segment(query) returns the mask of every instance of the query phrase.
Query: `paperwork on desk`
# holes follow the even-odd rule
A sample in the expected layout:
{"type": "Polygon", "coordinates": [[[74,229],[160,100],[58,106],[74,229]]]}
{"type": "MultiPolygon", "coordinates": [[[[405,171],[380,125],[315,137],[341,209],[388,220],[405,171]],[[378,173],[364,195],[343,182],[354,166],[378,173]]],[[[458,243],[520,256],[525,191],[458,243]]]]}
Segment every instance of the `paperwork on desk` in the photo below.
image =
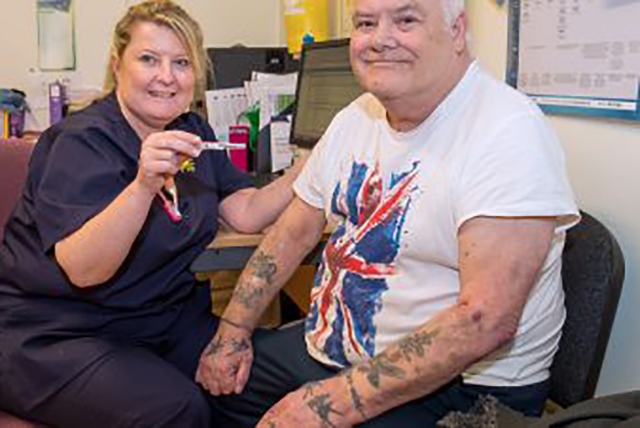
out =
{"type": "Polygon", "coordinates": [[[276,120],[270,123],[270,138],[271,160],[271,168],[273,173],[284,169],[292,165],[293,159],[293,151],[289,142],[291,122],[287,121],[276,120]]]}
{"type": "Polygon", "coordinates": [[[218,139],[222,141],[229,141],[229,126],[238,124],[239,119],[249,106],[248,98],[244,88],[233,88],[229,89],[214,90],[206,92],[206,104],[209,124],[213,129],[218,139]]]}
{"type": "Polygon", "coordinates": [[[276,172],[291,165],[292,161],[292,151],[289,144],[289,135],[291,123],[291,117],[283,116],[283,112],[294,102],[297,80],[297,73],[278,75],[253,72],[251,81],[246,82],[243,88],[226,89],[206,91],[206,99],[209,122],[219,139],[228,141],[228,126],[240,123],[243,113],[252,106],[258,105],[260,110],[259,126],[262,130],[265,126],[270,126],[270,147],[272,171],[276,172]]]}

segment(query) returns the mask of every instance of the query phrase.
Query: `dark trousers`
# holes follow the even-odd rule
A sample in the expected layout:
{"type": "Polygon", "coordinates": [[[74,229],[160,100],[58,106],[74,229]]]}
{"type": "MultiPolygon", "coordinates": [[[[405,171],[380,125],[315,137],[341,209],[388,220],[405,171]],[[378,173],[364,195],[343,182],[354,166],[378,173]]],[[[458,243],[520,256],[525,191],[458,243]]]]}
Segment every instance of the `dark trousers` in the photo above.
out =
{"type": "MultiPolygon", "coordinates": [[[[217,426],[227,428],[254,427],[265,412],[287,394],[308,382],[322,380],[335,375],[337,371],[313,360],[307,353],[303,335],[303,325],[299,324],[274,332],[256,332],[254,339],[255,359],[248,384],[241,395],[232,395],[213,398],[215,408],[214,417],[217,426]]],[[[536,416],[541,413],[548,390],[548,382],[522,387],[485,387],[464,384],[459,378],[435,392],[427,396],[391,410],[359,426],[364,427],[422,428],[435,427],[437,421],[451,411],[468,411],[481,395],[492,395],[507,406],[531,416],[536,416]]]]}
{"type": "MultiPolygon", "coordinates": [[[[63,387],[27,412],[22,410],[14,397],[3,395],[0,388],[0,400],[6,409],[25,418],[38,421],[52,427],[74,428],[207,428],[211,426],[211,411],[208,394],[195,383],[194,378],[200,354],[217,329],[217,321],[205,305],[198,303],[184,308],[182,313],[168,331],[164,332],[158,342],[151,345],[128,339],[123,334],[118,336],[98,334],[90,338],[82,338],[85,346],[109,350],[83,370],[63,387]]],[[[131,331],[132,336],[140,332],[131,331]]],[[[204,292],[208,295],[208,286],[204,292]]]]}

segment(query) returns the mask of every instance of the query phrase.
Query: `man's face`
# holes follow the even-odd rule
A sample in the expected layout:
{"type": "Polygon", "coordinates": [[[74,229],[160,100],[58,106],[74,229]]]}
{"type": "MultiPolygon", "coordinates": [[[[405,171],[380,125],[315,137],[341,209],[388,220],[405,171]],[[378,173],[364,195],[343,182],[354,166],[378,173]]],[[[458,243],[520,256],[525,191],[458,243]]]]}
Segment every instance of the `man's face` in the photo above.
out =
{"type": "Polygon", "coordinates": [[[355,0],[354,5],[353,23],[354,27],[351,36],[351,62],[354,71],[364,89],[374,94],[383,102],[412,97],[420,97],[440,93],[443,86],[450,84],[447,75],[453,61],[464,46],[464,42],[458,38],[464,36],[464,28],[450,27],[444,21],[441,0],[355,0]]]}

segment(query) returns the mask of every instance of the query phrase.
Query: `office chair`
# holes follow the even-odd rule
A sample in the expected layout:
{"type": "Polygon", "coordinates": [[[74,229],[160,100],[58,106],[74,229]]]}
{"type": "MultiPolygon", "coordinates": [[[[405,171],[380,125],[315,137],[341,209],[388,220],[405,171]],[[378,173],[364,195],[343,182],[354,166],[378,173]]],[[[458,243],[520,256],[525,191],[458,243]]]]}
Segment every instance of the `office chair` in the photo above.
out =
{"type": "Polygon", "coordinates": [[[10,215],[17,200],[21,194],[24,181],[26,177],[28,164],[31,153],[34,143],[19,139],[12,139],[8,140],[0,140],[0,242],[4,235],[4,226],[10,215]]]}
{"type": "Polygon", "coordinates": [[[584,400],[591,399],[594,395],[621,291],[625,271],[623,254],[615,238],[605,226],[589,214],[581,211],[582,221],[567,232],[566,241],[562,259],[562,275],[567,316],[562,332],[562,337],[551,368],[551,389],[548,397],[560,407],[567,407],[584,400]]]}
{"type": "MultiPolygon", "coordinates": [[[[27,174],[28,164],[34,143],[29,141],[18,139],[13,139],[9,140],[0,140],[0,242],[3,238],[5,224],[10,215],[17,200],[21,194],[25,179],[27,174]]],[[[47,428],[42,425],[24,420],[6,412],[1,409],[3,403],[0,403],[0,428],[47,428]]]]}

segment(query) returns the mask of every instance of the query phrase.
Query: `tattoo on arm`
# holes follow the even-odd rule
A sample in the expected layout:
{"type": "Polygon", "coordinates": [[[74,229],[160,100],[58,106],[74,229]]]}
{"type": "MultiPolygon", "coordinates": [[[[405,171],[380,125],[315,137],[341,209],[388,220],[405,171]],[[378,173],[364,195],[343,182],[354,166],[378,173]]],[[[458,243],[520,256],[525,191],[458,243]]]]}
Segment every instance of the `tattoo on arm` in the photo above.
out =
{"type": "Polygon", "coordinates": [[[243,306],[249,309],[253,309],[256,303],[260,301],[263,297],[265,293],[263,288],[257,288],[252,284],[241,281],[236,288],[234,295],[243,306]]]}
{"type": "Polygon", "coordinates": [[[410,363],[413,361],[413,357],[423,358],[427,353],[428,349],[437,335],[438,335],[438,330],[429,332],[418,332],[411,334],[400,341],[397,346],[397,349],[390,353],[384,352],[365,363],[357,367],[358,371],[366,375],[367,379],[372,386],[379,390],[382,376],[385,376],[397,379],[403,379],[406,374],[405,370],[396,364],[398,361],[403,360],[410,363]]]}
{"type": "Polygon", "coordinates": [[[348,383],[352,401],[354,407],[359,413],[363,418],[365,420],[369,419],[364,411],[364,406],[362,402],[361,398],[355,387],[353,379],[353,370],[348,370],[345,375],[348,383]]]}
{"type": "MultiPolygon", "coordinates": [[[[277,271],[277,267],[273,256],[266,254],[261,250],[259,250],[250,260],[247,267],[251,271],[253,276],[265,281],[269,287],[272,283],[273,277],[277,271]]],[[[253,309],[257,303],[264,298],[265,291],[265,287],[256,285],[249,281],[241,280],[236,288],[234,294],[240,303],[245,307],[249,309],[253,309]]]]}
{"type": "Polygon", "coordinates": [[[331,427],[337,427],[330,420],[331,413],[341,415],[343,414],[334,409],[330,398],[329,394],[322,394],[313,397],[307,404],[310,409],[318,416],[323,423],[331,427]]]}
{"type": "Polygon", "coordinates": [[[380,382],[383,375],[397,379],[403,379],[405,376],[405,371],[394,363],[398,359],[391,360],[391,358],[384,354],[382,354],[375,357],[362,365],[358,366],[357,369],[360,373],[366,374],[367,379],[371,385],[377,389],[380,389],[380,382]]]}
{"type": "Polygon", "coordinates": [[[319,382],[315,381],[311,382],[309,382],[303,385],[304,389],[304,392],[303,399],[307,399],[314,396],[314,388],[319,385],[319,382]]]}
{"type": "Polygon", "coordinates": [[[277,273],[277,266],[273,256],[266,254],[261,250],[258,250],[254,257],[253,256],[248,266],[253,270],[253,275],[261,279],[265,280],[268,284],[272,283],[273,276],[277,273]]]}
{"type": "Polygon", "coordinates": [[[437,335],[437,331],[432,332],[418,332],[410,335],[402,339],[398,344],[399,352],[406,362],[412,362],[412,356],[425,357],[427,349],[431,344],[437,335]]]}

